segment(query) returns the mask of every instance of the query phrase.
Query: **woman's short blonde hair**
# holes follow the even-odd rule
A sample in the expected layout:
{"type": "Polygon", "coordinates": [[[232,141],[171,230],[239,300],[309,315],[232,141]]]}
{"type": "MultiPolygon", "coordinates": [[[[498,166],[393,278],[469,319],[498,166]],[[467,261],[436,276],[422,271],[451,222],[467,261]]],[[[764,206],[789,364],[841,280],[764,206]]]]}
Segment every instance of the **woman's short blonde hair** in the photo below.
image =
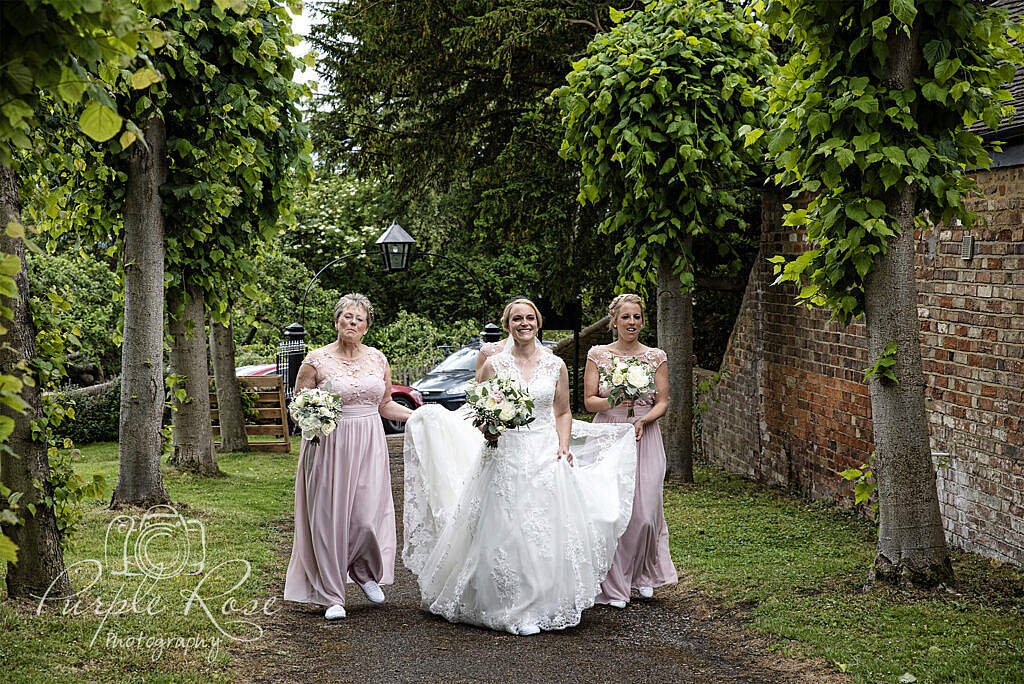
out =
{"type": "Polygon", "coordinates": [[[608,307],[609,319],[608,325],[609,329],[615,330],[614,323],[623,305],[627,303],[635,304],[639,306],[643,320],[646,321],[646,315],[642,298],[639,295],[631,293],[625,293],[617,296],[612,300],[608,307]]]}
{"type": "Polygon", "coordinates": [[[536,304],[531,300],[527,298],[517,298],[510,301],[504,308],[501,318],[501,324],[503,329],[508,332],[509,330],[509,321],[513,307],[518,304],[526,304],[532,308],[537,318],[538,329],[542,328],[543,322],[542,316],[536,304]]]}
{"type": "Polygon", "coordinates": [[[334,320],[336,323],[338,319],[347,308],[355,306],[362,308],[366,315],[368,328],[373,324],[374,318],[374,310],[372,305],[367,297],[358,293],[343,294],[334,307],[334,320]]]}

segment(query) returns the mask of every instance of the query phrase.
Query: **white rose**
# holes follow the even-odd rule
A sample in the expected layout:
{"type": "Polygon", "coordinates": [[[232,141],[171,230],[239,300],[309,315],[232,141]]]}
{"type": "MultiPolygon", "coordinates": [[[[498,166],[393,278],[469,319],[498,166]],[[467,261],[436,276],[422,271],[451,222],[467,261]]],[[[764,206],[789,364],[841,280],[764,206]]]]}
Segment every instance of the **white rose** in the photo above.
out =
{"type": "Polygon", "coordinates": [[[616,370],[612,375],[612,385],[620,385],[624,384],[625,380],[624,374],[620,371],[616,370]]]}
{"type": "Polygon", "coordinates": [[[294,401],[294,407],[301,408],[305,406],[306,400],[306,394],[304,393],[298,396],[294,401]]]}
{"type": "Polygon", "coordinates": [[[638,366],[634,366],[628,370],[626,379],[630,385],[639,389],[647,386],[650,382],[649,377],[644,369],[638,366]]]}
{"type": "Polygon", "coordinates": [[[499,415],[499,419],[506,421],[511,420],[515,416],[516,412],[515,407],[511,404],[505,401],[501,407],[499,415]]]}
{"type": "Polygon", "coordinates": [[[498,403],[493,396],[487,395],[489,396],[485,397],[482,403],[484,408],[487,410],[494,410],[498,407],[498,403]]]}
{"type": "Polygon", "coordinates": [[[321,430],[325,435],[331,433],[336,427],[336,423],[330,422],[322,426],[321,430]]]}

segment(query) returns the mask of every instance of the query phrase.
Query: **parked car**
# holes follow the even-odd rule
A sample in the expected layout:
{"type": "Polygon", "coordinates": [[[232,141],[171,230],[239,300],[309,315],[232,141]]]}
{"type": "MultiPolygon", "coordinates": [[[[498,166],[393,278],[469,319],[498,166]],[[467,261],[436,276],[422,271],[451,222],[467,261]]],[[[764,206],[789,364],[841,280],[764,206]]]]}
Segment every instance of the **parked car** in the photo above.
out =
{"type": "MultiPolygon", "coordinates": [[[[466,390],[470,382],[474,379],[477,356],[480,349],[480,342],[475,342],[462,347],[449,355],[425,375],[412,383],[412,387],[420,392],[424,403],[438,403],[450,410],[455,410],[466,402],[466,390]]],[[[552,341],[543,341],[544,346],[550,347],[556,344],[552,341]]]]}
{"type": "MultiPolygon", "coordinates": [[[[421,393],[412,387],[399,384],[392,384],[392,397],[395,402],[414,410],[424,403],[421,393]]],[[[253,376],[272,375],[277,373],[277,367],[275,363],[266,363],[243,366],[236,368],[236,376],[253,376]]],[[[387,434],[404,433],[405,423],[382,418],[384,429],[387,434]]]]}

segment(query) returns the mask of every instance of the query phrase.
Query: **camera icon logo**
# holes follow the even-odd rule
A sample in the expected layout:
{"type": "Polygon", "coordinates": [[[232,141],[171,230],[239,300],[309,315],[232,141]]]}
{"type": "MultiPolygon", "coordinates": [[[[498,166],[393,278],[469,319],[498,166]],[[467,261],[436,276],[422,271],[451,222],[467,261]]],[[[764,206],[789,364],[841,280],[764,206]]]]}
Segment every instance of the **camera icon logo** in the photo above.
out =
{"type": "Polygon", "coordinates": [[[199,520],[185,517],[171,505],[155,505],[140,516],[130,515],[119,515],[108,524],[104,544],[105,565],[114,575],[145,576],[155,581],[185,574],[198,574],[204,571],[206,558],[205,525],[199,520]]]}

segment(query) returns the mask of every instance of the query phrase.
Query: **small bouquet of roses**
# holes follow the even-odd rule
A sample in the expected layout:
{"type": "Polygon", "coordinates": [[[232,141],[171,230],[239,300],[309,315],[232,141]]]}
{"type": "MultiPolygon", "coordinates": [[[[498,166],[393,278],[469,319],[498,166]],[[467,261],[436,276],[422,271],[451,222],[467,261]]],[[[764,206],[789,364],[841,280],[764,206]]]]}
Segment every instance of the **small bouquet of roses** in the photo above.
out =
{"type": "MultiPolygon", "coordinates": [[[[613,407],[618,405],[625,401],[635,402],[646,394],[655,391],[654,374],[648,363],[636,358],[614,358],[610,367],[599,367],[601,384],[609,387],[609,399],[613,407]]],[[[631,418],[635,415],[631,404],[627,413],[627,417],[631,418]]]]}
{"type": "MultiPolygon", "coordinates": [[[[510,380],[497,377],[493,377],[485,381],[470,383],[466,393],[467,401],[474,415],[473,422],[474,426],[482,428],[485,436],[498,436],[507,429],[527,425],[533,421],[534,400],[529,392],[510,380]]],[[[488,440],[488,446],[492,448],[497,446],[496,441],[488,440]]]]}
{"type": "Polygon", "coordinates": [[[312,388],[303,390],[294,397],[289,407],[289,412],[296,425],[301,429],[302,437],[317,445],[320,437],[331,433],[336,427],[337,420],[341,415],[343,407],[340,396],[331,392],[319,389],[312,388]]]}

